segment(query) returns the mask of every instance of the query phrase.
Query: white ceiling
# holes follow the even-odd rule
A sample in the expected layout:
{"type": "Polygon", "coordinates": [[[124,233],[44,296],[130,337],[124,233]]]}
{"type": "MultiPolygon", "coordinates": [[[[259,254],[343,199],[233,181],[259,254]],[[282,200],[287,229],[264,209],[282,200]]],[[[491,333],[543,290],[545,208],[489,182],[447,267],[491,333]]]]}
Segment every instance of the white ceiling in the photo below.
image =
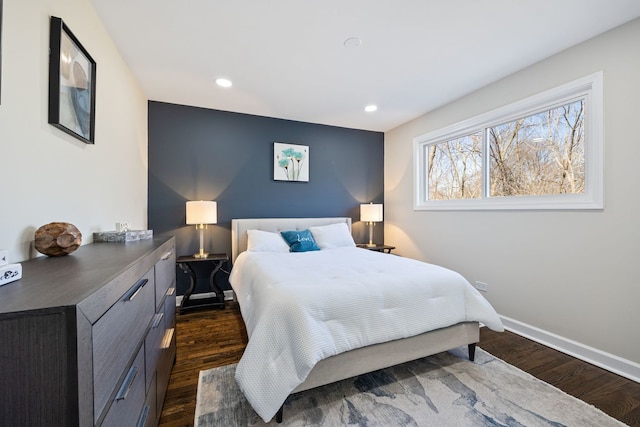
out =
{"type": "Polygon", "coordinates": [[[146,95],[151,100],[359,129],[386,131],[571,46],[640,16],[640,0],[329,0],[92,0],[93,5],[146,95]],[[233,80],[232,88],[224,89],[213,83],[218,76],[233,80]],[[353,36],[362,40],[360,47],[346,48],[343,43],[353,36]],[[378,105],[378,112],[365,113],[364,106],[371,103],[378,105]]]}

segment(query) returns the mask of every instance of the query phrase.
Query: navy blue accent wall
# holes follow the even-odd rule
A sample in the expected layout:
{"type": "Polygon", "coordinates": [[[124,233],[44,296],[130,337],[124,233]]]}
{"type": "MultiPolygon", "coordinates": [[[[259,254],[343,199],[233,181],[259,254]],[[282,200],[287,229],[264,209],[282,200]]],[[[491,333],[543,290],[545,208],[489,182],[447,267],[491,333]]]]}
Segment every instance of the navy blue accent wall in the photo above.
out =
{"type": "MultiPolygon", "coordinates": [[[[149,128],[148,225],[155,235],[175,235],[177,255],[191,254],[198,251],[199,241],[195,226],[186,226],[185,202],[189,200],[216,200],[218,208],[218,223],[205,229],[205,250],[218,253],[231,251],[230,224],[232,218],[348,216],[352,218],[354,240],[366,243],[368,230],[359,219],[359,203],[383,203],[384,133],[365,131],[150,101],[148,113],[149,128]],[[275,141],[309,146],[309,183],[273,181],[273,145],[275,141]]],[[[383,227],[375,227],[376,241],[383,242],[383,227]]],[[[178,294],[184,293],[185,279],[179,279],[178,294]]],[[[198,292],[208,291],[199,287],[198,292]]]]}

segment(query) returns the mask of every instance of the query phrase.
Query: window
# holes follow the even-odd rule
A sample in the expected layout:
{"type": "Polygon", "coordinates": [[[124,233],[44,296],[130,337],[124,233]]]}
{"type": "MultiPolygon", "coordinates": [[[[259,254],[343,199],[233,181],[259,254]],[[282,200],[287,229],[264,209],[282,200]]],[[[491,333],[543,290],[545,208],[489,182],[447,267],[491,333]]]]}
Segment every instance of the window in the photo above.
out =
{"type": "Polygon", "coordinates": [[[428,177],[427,182],[430,200],[448,200],[476,198],[482,197],[482,135],[479,131],[475,133],[440,143],[435,143],[428,146],[428,165],[428,177]]]}
{"type": "Polygon", "coordinates": [[[602,71],[543,93],[414,139],[414,150],[416,173],[414,209],[603,209],[603,162],[602,71]]]}

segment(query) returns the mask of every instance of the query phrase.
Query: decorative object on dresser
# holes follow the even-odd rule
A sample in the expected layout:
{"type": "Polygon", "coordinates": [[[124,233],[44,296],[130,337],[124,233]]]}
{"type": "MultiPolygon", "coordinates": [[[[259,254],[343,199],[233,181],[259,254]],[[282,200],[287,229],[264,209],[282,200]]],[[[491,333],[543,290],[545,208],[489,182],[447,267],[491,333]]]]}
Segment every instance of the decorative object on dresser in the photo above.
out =
{"type": "Polygon", "coordinates": [[[119,222],[115,223],[115,228],[116,232],[125,232],[129,231],[130,226],[128,222],[119,222]]]}
{"type": "Polygon", "coordinates": [[[96,67],[96,63],[63,21],[57,17],[51,17],[50,26],[49,73],[49,115],[48,122],[54,126],[86,143],[93,144],[95,131],[96,67]]]}
{"type": "Polygon", "coordinates": [[[7,262],[3,262],[0,258],[0,286],[19,280],[22,276],[22,267],[20,263],[8,264],[7,262]]]}
{"type": "Polygon", "coordinates": [[[217,203],[214,201],[186,201],[186,224],[191,225],[196,225],[196,229],[199,230],[200,246],[200,251],[192,256],[195,258],[207,258],[208,254],[204,252],[204,229],[206,229],[207,224],[217,224],[217,203]]]}
{"type": "Polygon", "coordinates": [[[82,235],[78,229],[72,224],[65,222],[53,222],[40,227],[35,233],[35,237],[34,246],[37,251],[45,255],[54,257],[67,255],[74,252],[79,248],[82,242],[82,235]]]}
{"type": "Polygon", "coordinates": [[[175,241],[173,237],[137,241],[126,245],[105,243],[83,245],[72,257],[39,257],[23,263],[24,276],[17,285],[0,287],[0,359],[12,363],[0,363],[0,425],[59,426],[157,426],[175,356],[175,241]]]}
{"type": "Polygon", "coordinates": [[[179,311],[182,315],[185,311],[206,308],[210,308],[225,309],[224,293],[217,284],[216,277],[216,273],[222,270],[223,265],[230,259],[226,253],[208,254],[206,258],[190,256],[179,256],[177,260],[177,264],[185,273],[189,274],[190,284],[180,303],[179,311]],[[210,264],[211,270],[209,277],[209,284],[210,288],[216,295],[210,298],[191,298],[197,281],[197,276],[193,267],[194,264],[210,264]]]}
{"type": "Polygon", "coordinates": [[[375,222],[379,222],[383,221],[383,204],[373,204],[372,202],[368,204],[360,204],[360,217],[361,221],[366,222],[369,227],[369,241],[367,244],[368,247],[373,247],[377,245],[373,243],[373,227],[375,224],[375,222]]]}
{"type": "Polygon", "coordinates": [[[149,239],[153,239],[153,230],[125,230],[123,231],[118,231],[96,232],[93,233],[93,242],[108,242],[125,243],[149,239]]]}
{"type": "Polygon", "coordinates": [[[282,143],[274,142],[274,181],[309,182],[309,147],[307,146],[282,143]]]}

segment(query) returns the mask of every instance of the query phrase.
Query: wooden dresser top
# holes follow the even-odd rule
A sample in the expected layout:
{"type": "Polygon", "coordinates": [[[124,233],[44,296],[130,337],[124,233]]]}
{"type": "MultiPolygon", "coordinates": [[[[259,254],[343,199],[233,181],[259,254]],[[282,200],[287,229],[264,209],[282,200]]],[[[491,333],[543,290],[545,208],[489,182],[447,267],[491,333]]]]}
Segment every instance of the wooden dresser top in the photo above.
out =
{"type": "MultiPolygon", "coordinates": [[[[149,269],[157,260],[157,252],[173,246],[173,237],[162,237],[126,243],[95,243],[84,245],[70,255],[59,257],[40,257],[22,262],[22,279],[0,286],[0,315],[7,313],[78,305],[108,284],[116,280],[130,269],[144,263],[144,259],[149,257],[149,269]]],[[[123,286],[130,286],[126,282],[123,286]]]]}

